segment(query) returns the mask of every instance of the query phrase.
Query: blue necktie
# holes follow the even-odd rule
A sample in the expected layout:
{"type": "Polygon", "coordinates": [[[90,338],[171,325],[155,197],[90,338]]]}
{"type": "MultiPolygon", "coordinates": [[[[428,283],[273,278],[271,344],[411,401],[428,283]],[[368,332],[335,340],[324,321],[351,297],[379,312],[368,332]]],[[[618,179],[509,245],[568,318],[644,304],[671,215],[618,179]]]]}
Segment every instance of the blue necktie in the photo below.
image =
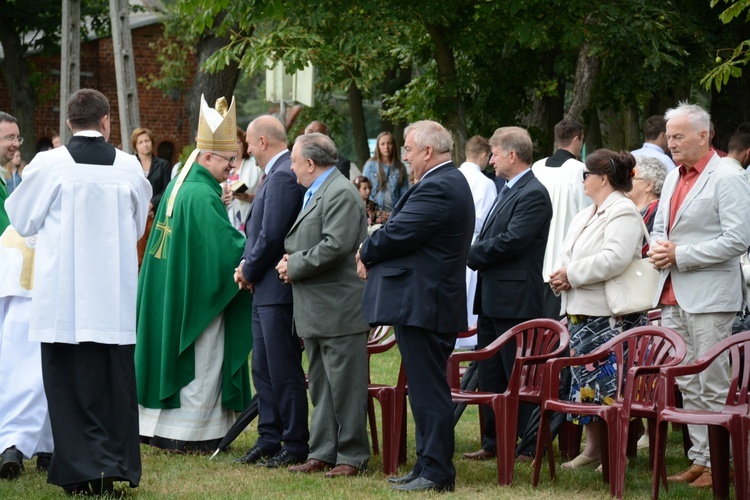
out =
{"type": "Polygon", "coordinates": [[[308,203],[312,196],[312,193],[309,189],[305,194],[304,198],[303,205],[302,209],[305,210],[304,209],[308,203]]]}

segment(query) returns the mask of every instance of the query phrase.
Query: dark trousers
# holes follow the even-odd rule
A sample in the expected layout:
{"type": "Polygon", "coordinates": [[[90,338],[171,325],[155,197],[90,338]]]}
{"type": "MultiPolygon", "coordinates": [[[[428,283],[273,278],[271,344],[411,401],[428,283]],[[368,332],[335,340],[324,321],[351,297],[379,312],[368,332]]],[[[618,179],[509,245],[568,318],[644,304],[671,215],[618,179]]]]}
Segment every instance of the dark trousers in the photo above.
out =
{"type": "Polygon", "coordinates": [[[397,342],[404,365],[409,391],[409,399],[415,422],[417,461],[413,469],[414,473],[440,484],[453,484],[455,480],[455,469],[452,462],[454,451],[453,407],[446,375],[447,360],[453,349],[458,334],[437,333],[417,327],[403,326],[395,326],[397,342]]]}
{"type": "MultiPolygon", "coordinates": [[[[494,357],[478,362],[479,384],[479,390],[483,392],[503,393],[507,390],[516,356],[516,340],[510,340],[494,357]]],[[[490,318],[480,314],[478,321],[478,349],[486,347],[511,328],[527,320],[514,318],[490,318]]],[[[485,434],[482,439],[482,448],[487,451],[496,452],[495,427],[495,416],[490,407],[482,407],[485,434]]],[[[529,418],[535,406],[527,403],[520,403],[519,408],[517,435],[521,435],[525,429],[529,418]]]]}
{"type": "Polygon", "coordinates": [[[48,483],[63,486],[109,478],[118,481],[128,481],[132,487],[138,486],[141,475],[141,465],[137,400],[134,361],[134,344],[124,346],[87,342],[78,344],[42,343],[42,372],[55,448],[48,475],[48,483]]]}
{"type": "Polygon", "coordinates": [[[253,330],[252,371],[253,381],[258,399],[258,430],[259,436],[256,445],[273,453],[279,450],[282,442],[285,449],[296,455],[307,455],[309,451],[308,408],[305,377],[301,364],[301,354],[302,350],[299,338],[293,334],[292,304],[260,306],[253,305],[253,330]]]}
{"type": "Polygon", "coordinates": [[[543,295],[543,317],[556,320],[560,320],[564,315],[560,313],[561,305],[561,296],[556,296],[549,285],[550,284],[545,283],[543,295]]]}

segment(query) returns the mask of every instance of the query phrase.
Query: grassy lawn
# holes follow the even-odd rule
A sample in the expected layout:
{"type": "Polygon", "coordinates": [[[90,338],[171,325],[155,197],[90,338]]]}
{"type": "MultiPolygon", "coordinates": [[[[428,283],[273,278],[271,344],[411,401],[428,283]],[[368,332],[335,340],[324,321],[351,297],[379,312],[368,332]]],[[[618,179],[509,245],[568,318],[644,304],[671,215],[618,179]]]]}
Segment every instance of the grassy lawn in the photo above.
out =
{"type": "MultiPolygon", "coordinates": [[[[232,459],[241,456],[255,442],[256,430],[254,421],[225,454],[221,453],[212,462],[205,456],[183,456],[170,454],[142,445],[143,477],[139,488],[125,491],[128,497],[148,499],[175,498],[350,498],[397,497],[405,495],[390,491],[382,471],[382,462],[380,456],[372,456],[367,473],[355,478],[327,479],[320,475],[306,476],[293,474],[285,470],[274,470],[231,463],[232,459]]],[[[456,428],[456,455],[457,483],[454,498],[551,498],[584,499],[609,498],[609,489],[594,470],[559,471],[556,482],[550,481],[548,470],[543,467],[539,488],[532,488],[532,469],[530,463],[516,464],[514,484],[510,487],[497,487],[496,462],[470,462],[460,459],[461,453],[478,450],[480,443],[477,408],[470,405],[456,428]]],[[[46,474],[37,472],[34,461],[27,461],[25,470],[19,479],[14,481],[0,480],[0,499],[31,498],[66,498],[61,488],[46,484],[46,474]]],[[[645,453],[632,462],[627,473],[625,498],[650,498],[652,476],[645,453]]],[[[373,358],[374,380],[394,384],[400,361],[397,349],[373,358]]],[[[674,432],[670,436],[667,461],[669,473],[681,470],[689,465],[681,450],[681,434],[674,432]]],[[[697,491],[687,486],[671,486],[669,493],[661,491],[661,498],[712,498],[712,491],[697,491]]],[[[413,421],[409,420],[407,464],[399,470],[405,473],[415,460],[413,432],[413,421]]]]}

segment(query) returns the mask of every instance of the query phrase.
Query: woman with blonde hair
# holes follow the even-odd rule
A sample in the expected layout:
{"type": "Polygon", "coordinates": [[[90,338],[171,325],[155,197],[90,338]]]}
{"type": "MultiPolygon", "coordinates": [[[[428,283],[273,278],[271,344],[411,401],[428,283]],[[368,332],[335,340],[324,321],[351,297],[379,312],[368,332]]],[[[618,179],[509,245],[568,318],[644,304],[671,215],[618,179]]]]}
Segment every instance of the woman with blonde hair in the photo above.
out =
{"type": "Polygon", "coordinates": [[[368,178],[373,186],[370,197],[378,206],[381,213],[381,218],[384,223],[396,204],[409,187],[409,178],[408,173],[399,156],[399,148],[395,141],[394,136],[390,132],[384,131],[378,135],[373,158],[365,164],[362,175],[368,178]]]}
{"type": "Polygon", "coordinates": [[[22,172],[26,165],[22,158],[20,150],[17,150],[14,155],[11,161],[6,164],[5,169],[5,182],[8,195],[10,195],[13,191],[22,181],[22,172]]]}

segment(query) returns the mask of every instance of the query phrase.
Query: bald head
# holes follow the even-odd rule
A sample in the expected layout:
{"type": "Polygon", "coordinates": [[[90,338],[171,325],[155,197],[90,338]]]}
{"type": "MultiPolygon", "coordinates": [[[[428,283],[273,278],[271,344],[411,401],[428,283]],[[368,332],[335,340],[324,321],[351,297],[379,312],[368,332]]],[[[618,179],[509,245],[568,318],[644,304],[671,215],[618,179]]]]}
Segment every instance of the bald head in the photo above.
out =
{"type": "Polygon", "coordinates": [[[265,168],[266,164],[275,156],[279,153],[287,149],[287,138],[286,131],[282,123],[275,117],[268,115],[263,115],[252,121],[248,126],[246,135],[246,139],[248,146],[248,153],[255,157],[257,163],[261,168],[265,168]]]}
{"type": "Polygon", "coordinates": [[[305,129],[305,134],[318,133],[328,136],[330,136],[329,130],[327,125],[320,121],[315,120],[311,122],[305,129]]]}

